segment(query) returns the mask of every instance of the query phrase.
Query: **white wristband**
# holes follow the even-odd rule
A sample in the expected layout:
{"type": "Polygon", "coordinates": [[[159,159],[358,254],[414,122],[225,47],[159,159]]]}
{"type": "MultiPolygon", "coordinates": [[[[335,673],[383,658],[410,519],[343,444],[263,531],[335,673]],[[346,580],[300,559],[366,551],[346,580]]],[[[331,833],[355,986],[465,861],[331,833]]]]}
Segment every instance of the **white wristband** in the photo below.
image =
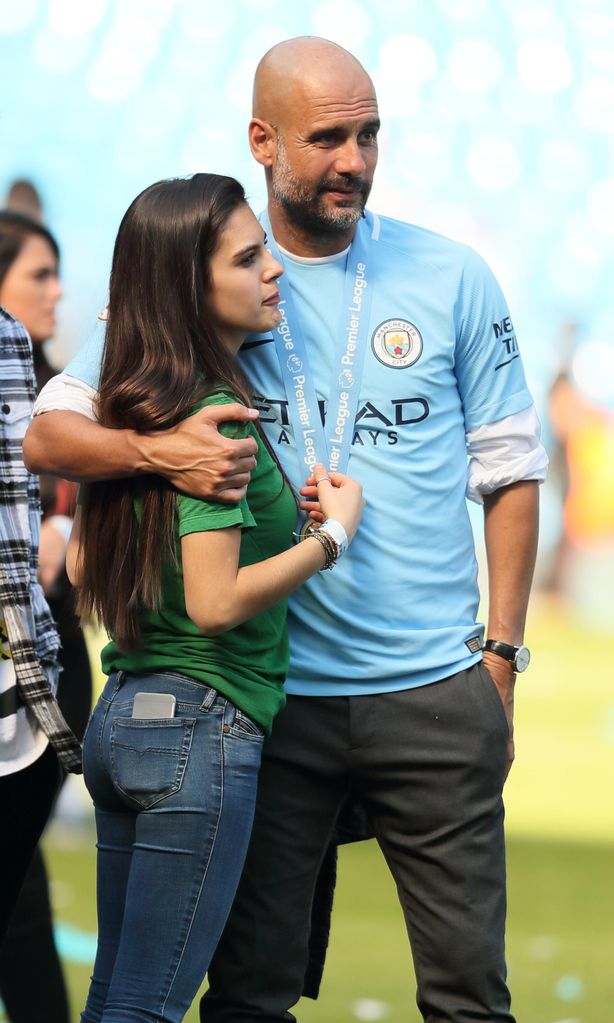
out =
{"type": "Polygon", "coordinates": [[[338,520],[328,518],[323,522],[317,528],[329,534],[336,544],[338,548],[338,558],[348,549],[349,543],[347,534],[343,526],[338,520]]]}

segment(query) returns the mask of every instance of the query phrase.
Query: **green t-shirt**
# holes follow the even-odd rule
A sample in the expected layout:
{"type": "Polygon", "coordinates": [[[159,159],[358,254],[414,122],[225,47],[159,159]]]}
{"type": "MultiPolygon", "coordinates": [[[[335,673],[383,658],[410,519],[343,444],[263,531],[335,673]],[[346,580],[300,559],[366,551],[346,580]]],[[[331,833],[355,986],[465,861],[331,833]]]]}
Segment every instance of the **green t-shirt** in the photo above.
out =
{"type": "MultiPolygon", "coordinates": [[[[112,641],[102,651],[102,666],[105,674],[117,669],[138,673],[171,672],[185,675],[215,688],[260,725],[268,734],[274,717],[285,701],[283,687],[288,665],[288,642],[286,624],[286,600],[223,634],[213,637],[204,636],[186,613],[181,558],[181,537],[193,532],[237,526],[242,529],[239,566],[245,566],[265,560],[289,548],[296,525],[297,509],[291,492],[253,425],[230,423],[220,424],[220,432],[233,437],[253,435],[258,443],[257,464],[251,475],[246,498],[233,505],[208,502],[177,492],[177,529],[178,565],[164,564],[162,579],[162,602],[160,612],[144,611],[141,616],[143,643],[137,650],[123,652],[112,641]]],[[[228,404],[236,399],[225,392],[217,392],[200,402],[191,412],[208,405],[228,404]]]]}

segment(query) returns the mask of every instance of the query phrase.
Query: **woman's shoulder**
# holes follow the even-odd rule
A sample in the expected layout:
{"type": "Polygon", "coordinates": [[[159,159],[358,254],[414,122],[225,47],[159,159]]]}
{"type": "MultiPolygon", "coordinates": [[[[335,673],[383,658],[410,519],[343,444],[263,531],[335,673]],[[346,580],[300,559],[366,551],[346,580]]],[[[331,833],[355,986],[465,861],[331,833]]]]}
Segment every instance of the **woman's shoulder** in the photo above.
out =
{"type": "Polygon", "coordinates": [[[245,403],[233,392],[231,388],[220,386],[219,388],[215,388],[195,402],[188,414],[193,415],[205,407],[236,403],[243,404],[245,403]]]}
{"type": "MultiPolygon", "coordinates": [[[[246,405],[244,401],[229,387],[220,385],[218,388],[214,388],[208,393],[195,402],[188,412],[189,417],[207,407],[234,404],[246,405]]],[[[239,439],[252,435],[258,437],[252,421],[227,419],[218,423],[217,428],[219,432],[233,439],[239,439]]]]}

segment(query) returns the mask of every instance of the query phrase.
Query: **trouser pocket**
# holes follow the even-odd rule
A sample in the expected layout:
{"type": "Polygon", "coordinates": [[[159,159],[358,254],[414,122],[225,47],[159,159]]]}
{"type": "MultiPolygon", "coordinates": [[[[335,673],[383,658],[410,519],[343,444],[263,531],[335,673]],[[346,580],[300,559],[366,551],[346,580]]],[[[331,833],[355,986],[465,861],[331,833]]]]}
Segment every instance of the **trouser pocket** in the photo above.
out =
{"type": "Polygon", "coordinates": [[[147,809],[180,790],[182,783],[192,742],[196,718],[183,718],[153,719],[116,718],[111,725],[110,740],[110,764],[112,781],[118,791],[139,807],[147,809]]]}
{"type": "Polygon", "coordinates": [[[263,741],[264,737],[264,733],[261,727],[250,717],[238,708],[232,708],[234,712],[232,723],[229,730],[238,737],[263,741]]]}

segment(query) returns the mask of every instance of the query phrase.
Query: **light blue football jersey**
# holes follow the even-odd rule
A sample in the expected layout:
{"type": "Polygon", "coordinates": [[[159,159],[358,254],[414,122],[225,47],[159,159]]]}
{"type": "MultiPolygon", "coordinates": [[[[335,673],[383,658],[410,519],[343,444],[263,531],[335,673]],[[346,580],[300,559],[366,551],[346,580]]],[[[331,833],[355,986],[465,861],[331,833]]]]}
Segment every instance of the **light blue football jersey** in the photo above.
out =
{"type": "MultiPolygon", "coordinates": [[[[363,484],[367,506],[352,546],[332,571],[317,574],[295,592],[289,603],[291,661],[286,691],[303,695],[352,695],[404,689],[441,679],[477,661],[484,628],[476,623],[479,596],[473,537],[465,497],[467,474],[466,432],[528,408],[533,402],[527,387],[512,322],[503,294],[487,265],[470,248],[428,231],[387,218],[374,218],[369,280],[373,300],[348,472],[363,484]]],[[[335,366],[336,335],[340,327],[346,256],[307,264],[284,257],[285,271],[293,290],[321,412],[325,417],[335,366]]],[[[242,363],[252,382],[263,426],[288,476],[298,488],[304,482],[295,447],[288,402],[272,337],[250,337],[241,352],[242,363]]],[[[68,365],[66,372],[97,386],[102,341],[99,335],[68,365]]]]}

